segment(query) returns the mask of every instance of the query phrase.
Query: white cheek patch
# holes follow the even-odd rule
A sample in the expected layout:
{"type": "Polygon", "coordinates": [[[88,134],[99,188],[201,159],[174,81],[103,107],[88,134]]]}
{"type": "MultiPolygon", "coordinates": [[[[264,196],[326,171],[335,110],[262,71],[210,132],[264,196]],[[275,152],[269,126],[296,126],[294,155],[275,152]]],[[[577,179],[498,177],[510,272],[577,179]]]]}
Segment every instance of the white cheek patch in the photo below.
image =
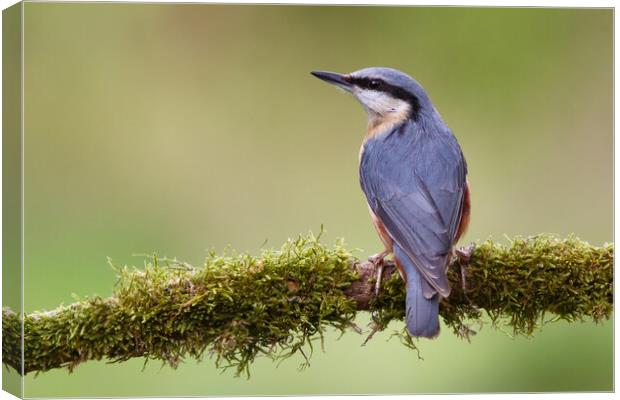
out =
{"type": "Polygon", "coordinates": [[[367,111],[384,116],[385,116],[391,113],[401,113],[407,110],[409,106],[408,103],[400,99],[395,98],[388,94],[383,92],[365,89],[357,89],[353,92],[355,96],[366,109],[367,111]]]}

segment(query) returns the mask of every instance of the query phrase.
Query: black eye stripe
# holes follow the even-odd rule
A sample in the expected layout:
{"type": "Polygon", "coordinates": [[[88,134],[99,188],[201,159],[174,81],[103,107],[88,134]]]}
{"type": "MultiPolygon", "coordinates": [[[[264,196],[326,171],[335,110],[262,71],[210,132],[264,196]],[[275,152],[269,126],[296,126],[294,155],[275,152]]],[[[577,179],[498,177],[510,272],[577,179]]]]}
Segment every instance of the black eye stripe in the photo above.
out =
{"type": "Polygon", "coordinates": [[[375,90],[387,93],[394,97],[408,102],[411,106],[411,112],[413,119],[416,119],[420,108],[420,103],[418,98],[412,93],[400,87],[392,85],[380,79],[352,77],[349,76],[346,80],[354,85],[364,89],[375,90]]]}
{"type": "Polygon", "coordinates": [[[379,79],[363,78],[357,78],[351,77],[348,81],[361,88],[376,90],[381,89],[385,86],[385,82],[379,79]]]}

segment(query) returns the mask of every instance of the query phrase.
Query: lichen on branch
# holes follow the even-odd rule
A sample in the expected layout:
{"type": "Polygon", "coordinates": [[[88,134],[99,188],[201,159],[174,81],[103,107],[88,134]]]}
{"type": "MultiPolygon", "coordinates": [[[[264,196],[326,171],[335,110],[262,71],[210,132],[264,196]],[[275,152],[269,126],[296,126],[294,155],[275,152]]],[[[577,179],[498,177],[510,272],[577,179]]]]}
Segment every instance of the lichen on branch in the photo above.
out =
{"type": "MultiPolygon", "coordinates": [[[[154,256],[143,269],[118,268],[119,280],[111,298],[92,297],[51,311],[26,314],[24,320],[24,371],[21,371],[21,318],[11,310],[3,309],[3,362],[22,373],[65,367],[71,370],[86,360],[122,361],[135,357],[158,360],[175,367],[185,357],[200,359],[206,354],[212,356],[219,367],[234,368],[237,374],[249,371],[250,364],[258,355],[280,360],[299,353],[306,364],[317,344],[323,345],[323,335],[329,330],[361,330],[353,323],[358,311],[369,311],[372,315],[371,333],[384,329],[390,322],[404,318],[404,286],[393,265],[387,264],[379,297],[373,295],[375,278],[373,265],[361,262],[339,241],[333,246],[326,246],[311,234],[287,241],[279,251],[267,250],[258,257],[242,254],[218,255],[210,252],[202,268],[154,256]]],[[[448,271],[453,293],[441,303],[440,312],[445,324],[458,335],[468,337],[473,333],[472,322],[484,320],[511,325],[514,334],[531,335],[547,313],[568,321],[590,318],[597,322],[610,317],[613,301],[613,244],[595,247],[572,237],[561,239],[546,235],[514,239],[507,246],[488,240],[477,244],[470,260],[464,266],[455,260],[448,271]]],[[[402,330],[400,334],[405,345],[415,348],[415,342],[402,330]]]]}

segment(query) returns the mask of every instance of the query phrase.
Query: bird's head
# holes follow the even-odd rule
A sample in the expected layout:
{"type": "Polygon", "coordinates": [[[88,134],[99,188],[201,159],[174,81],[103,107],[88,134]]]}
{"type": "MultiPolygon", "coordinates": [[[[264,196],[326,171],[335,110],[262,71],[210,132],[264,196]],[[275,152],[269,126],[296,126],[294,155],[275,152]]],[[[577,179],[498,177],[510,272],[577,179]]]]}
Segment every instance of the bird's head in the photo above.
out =
{"type": "Polygon", "coordinates": [[[351,93],[362,105],[369,115],[370,120],[396,119],[400,120],[409,119],[417,120],[421,113],[433,112],[434,109],[425,91],[419,83],[405,73],[391,68],[374,67],[364,69],[347,74],[343,74],[321,71],[313,71],[312,75],[351,93]]]}

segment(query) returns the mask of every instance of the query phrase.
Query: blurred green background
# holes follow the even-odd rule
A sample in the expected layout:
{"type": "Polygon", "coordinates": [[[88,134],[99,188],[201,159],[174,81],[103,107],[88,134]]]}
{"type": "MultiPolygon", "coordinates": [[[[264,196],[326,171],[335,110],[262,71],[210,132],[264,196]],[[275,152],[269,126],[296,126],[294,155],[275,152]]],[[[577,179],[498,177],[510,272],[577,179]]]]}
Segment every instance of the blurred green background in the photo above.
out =
{"type": "MultiPolygon", "coordinates": [[[[357,181],[357,157],[366,122],[363,110],[354,100],[310,76],[309,71],[319,69],[348,72],[368,66],[390,66],[408,72],[423,84],[461,144],[469,164],[473,206],[472,225],[464,241],[548,232],[564,236],[573,233],[597,245],[612,240],[612,10],[379,7],[25,3],[25,311],[50,309],[73,301],[72,294],[110,296],[116,277],[106,262],[107,255],[117,264],[142,265],[143,259],[132,254],[153,252],[199,264],[209,248],[221,251],[227,246],[257,254],[262,244],[278,247],[288,237],[327,226],[326,243],[342,237],[364,257],[381,249],[357,181]]],[[[217,371],[208,357],[201,364],[189,359],[175,371],[152,361],[143,372],[141,359],[113,365],[88,361],[73,372],[57,370],[25,378],[25,397],[401,393],[612,390],[612,323],[550,323],[530,339],[511,337],[486,325],[470,344],[445,329],[436,341],[419,341],[423,361],[396,340],[386,341],[396,324],[362,348],[363,337],[352,332],[339,339],[330,334],[325,353],[315,352],[309,369],[299,372],[300,359],[289,359],[279,366],[265,359],[254,364],[250,380],[217,371]]]]}

